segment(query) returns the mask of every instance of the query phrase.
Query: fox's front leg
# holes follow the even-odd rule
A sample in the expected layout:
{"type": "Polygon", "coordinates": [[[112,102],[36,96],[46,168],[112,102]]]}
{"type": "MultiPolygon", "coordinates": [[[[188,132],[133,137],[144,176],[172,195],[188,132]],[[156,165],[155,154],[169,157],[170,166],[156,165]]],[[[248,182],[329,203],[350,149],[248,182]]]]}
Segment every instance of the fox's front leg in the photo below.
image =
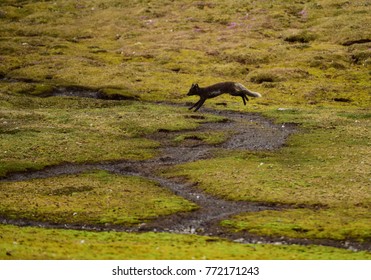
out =
{"type": "Polygon", "coordinates": [[[201,99],[194,104],[194,105],[189,108],[189,110],[193,109],[195,106],[196,108],[194,111],[196,112],[203,104],[203,103],[207,100],[203,98],[199,98],[201,99]]]}
{"type": "Polygon", "coordinates": [[[194,107],[198,106],[198,105],[201,101],[203,99],[201,99],[198,101],[193,105],[188,109],[190,110],[194,108],[194,107]]]}
{"type": "Polygon", "coordinates": [[[195,108],[194,112],[198,111],[199,108],[203,105],[206,100],[207,99],[201,98],[197,103],[196,110],[195,108]]]}

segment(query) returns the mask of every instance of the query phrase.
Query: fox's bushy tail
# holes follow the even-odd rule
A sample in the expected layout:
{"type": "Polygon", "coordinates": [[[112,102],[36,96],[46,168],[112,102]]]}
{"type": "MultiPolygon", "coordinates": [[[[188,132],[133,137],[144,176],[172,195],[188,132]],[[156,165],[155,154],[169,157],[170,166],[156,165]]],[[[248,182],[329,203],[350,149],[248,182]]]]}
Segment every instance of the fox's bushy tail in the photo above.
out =
{"type": "Polygon", "coordinates": [[[249,90],[243,85],[239,83],[236,83],[235,86],[237,89],[242,91],[247,95],[253,97],[262,97],[262,95],[260,93],[251,91],[249,90]]]}
{"type": "Polygon", "coordinates": [[[262,97],[262,96],[261,94],[257,92],[253,92],[247,89],[245,91],[248,96],[250,96],[258,98],[262,97]]]}

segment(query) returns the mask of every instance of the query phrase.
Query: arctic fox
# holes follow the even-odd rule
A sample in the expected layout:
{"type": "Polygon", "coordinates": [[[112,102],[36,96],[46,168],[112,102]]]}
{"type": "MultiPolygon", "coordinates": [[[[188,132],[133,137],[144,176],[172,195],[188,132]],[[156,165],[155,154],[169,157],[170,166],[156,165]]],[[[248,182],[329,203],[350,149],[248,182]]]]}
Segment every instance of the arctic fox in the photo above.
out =
{"type": "Polygon", "coordinates": [[[223,82],[219,83],[206,87],[202,88],[197,84],[192,84],[192,85],[187,95],[189,96],[196,95],[200,96],[200,100],[188,109],[190,110],[194,108],[196,109],[193,111],[196,111],[202,106],[207,99],[216,97],[222,94],[227,93],[233,96],[240,96],[242,99],[245,106],[248,100],[247,95],[254,97],[261,97],[260,93],[250,91],[246,87],[239,83],[231,82],[223,82]]]}

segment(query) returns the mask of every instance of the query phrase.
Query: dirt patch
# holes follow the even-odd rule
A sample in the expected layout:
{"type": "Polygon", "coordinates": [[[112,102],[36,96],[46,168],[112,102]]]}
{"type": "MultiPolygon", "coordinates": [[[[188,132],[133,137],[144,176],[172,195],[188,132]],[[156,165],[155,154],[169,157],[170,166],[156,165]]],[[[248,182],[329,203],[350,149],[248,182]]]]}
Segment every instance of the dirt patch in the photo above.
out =
{"type": "Polygon", "coordinates": [[[102,90],[94,90],[87,88],[75,86],[70,86],[68,87],[59,87],[55,88],[49,93],[44,94],[44,97],[57,96],[74,97],[91,98],[107,100],[135,100],[138,99],[134,96],[130,96],[116,93],[112,93],[108,94],[102,90]]]}
{"type": "Polygon", "coordinates": [[[265,118],[257,114],[247,113],[242,113],[230,111],[223,111],[207,110],[207,112],[227,118],[229,121],[225,123],[219,123],[213,125],[215,129],[225,129],[230,131],[231,137],[226,142],[221,145],[221,147],[226,149],[257,150],[273,150],[282,147],[285,143],[289,135],[297,131],[297,125],[288,123],[284,124],[276,124],[265,118]]]}

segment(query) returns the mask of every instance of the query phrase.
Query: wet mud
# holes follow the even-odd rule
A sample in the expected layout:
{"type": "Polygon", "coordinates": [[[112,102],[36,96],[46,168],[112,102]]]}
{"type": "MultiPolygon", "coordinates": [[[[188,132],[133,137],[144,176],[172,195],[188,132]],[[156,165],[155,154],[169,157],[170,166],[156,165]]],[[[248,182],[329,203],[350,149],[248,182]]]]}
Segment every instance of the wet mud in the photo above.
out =
{"type": "MultiPolygon", "coordinates": [[[[180,142],[173,142],[174,138],[190,131],[177,131],[173,132],[161,130],[147,137],[160,143],[158,156],[149,160],[139,161],[126,161],[128,160],[78,164],[67,163],[55,166],[51,166],[38,171],[30,171],[10,174],[0,181],[19,181],[40,178],[46,178],[70,174],[77,174],[92,170],[104,170],[116,174],[142,177],[150,180],[180,196],[198,205],[198,209],[191,212],[183,212],[161,217],[151,221],[130,227],[106,224],[100,225],[53,224],[41,222],[18,220],[11,220],[0,217],[0,222],[6,224],[13,224],[21,226],[37,226],[49,228],[67,228],[71,229],[105,231],[111,230],[133,232],[162,232],[196,234],[226,238],[237,242],[246,243],[299,244],[305,245],[317,244],[357,250],[371,250],[370,244],[359,243],[347,241],[295,239],[284,237],[275,237],[255,236],[245,232],[232,233],[219,225],[220,221],[237,214],[245,212],[254,212],[266,210],[278,210],[303,206],[278,205],[241,201],[231,201],[205,193],[197,188],[197,184],[190,182],[184,178],[170,178],[162,177],[160,171],[175,165],[211,158],[215,150],[275,150],[283,146],[289,136],[299,129],[293,124],[277,124],[257,114],[202,108],[198,114],[191,113],[186,117],[200,120],[200,126],[191,132],[209,132],[222,131],[228,135],[228,139],[222,143],[213,145],[206,143],[197,137],[189,137],[180,142]],[[205,122],[202,113],[214,114],[222,117],[222,122],[205,122]]],[[[100,97],[84,90],[83,92],[71,91],[62,95],[95,98],[100,97]]],[[[172,104],[167,105],[179,106],[179,110],[186,110],[183,106],[172,104]]],[[[61,95],[60,91],[55,91],[55,95],[61,95]]]]}

